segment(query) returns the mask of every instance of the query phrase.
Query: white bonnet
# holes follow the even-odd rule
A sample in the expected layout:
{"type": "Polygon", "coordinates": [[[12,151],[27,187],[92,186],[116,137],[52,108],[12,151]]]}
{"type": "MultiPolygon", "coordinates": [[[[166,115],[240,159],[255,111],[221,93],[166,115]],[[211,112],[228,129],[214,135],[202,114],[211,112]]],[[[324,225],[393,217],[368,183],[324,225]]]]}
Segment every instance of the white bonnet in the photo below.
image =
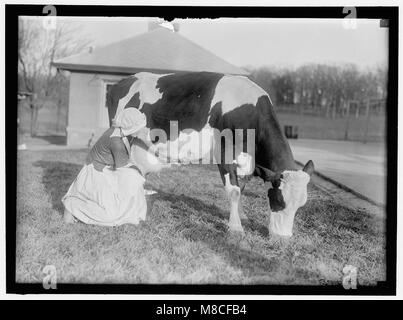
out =
{"type": "Polygon", "coordinates": [[[126,136],[133,134],[139,130],[146,126],[146,117],[144,113],[135,108],[127,108],[115,116],[113,123],[113,126],[116,127],[121,128],[122,132],[126,136]]]}

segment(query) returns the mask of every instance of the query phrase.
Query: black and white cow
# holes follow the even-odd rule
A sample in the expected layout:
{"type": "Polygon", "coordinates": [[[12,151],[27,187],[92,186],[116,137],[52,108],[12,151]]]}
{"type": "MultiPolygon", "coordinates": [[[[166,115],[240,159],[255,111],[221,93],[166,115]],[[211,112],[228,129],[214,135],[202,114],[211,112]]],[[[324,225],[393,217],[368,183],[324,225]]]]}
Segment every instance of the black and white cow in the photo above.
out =
{"type": "Polygon", "coordinates": [[[151,136],[159,157],[165,157],[171,162],[186,163],[198,161],[205,163],[213,159],[217,164],[227,193],[231,203],[229,223],[230,230],[243,232],[239,211],[241,191],[239,180],[255,175],[271,183],[268,193],[270,216],[270,232],[291,237],[295,212],[307,201],[307,185],[314,169],[312,161],[308,162],[302,171],[297,169],[289,144],[284,136],[274,111],[269,95],[260,87],[244,76],[234,76],[207,72],[160,74],[140,72],[119,82],[110,88],[108,95],[108,108],[110,121],[125,108],[134,107],[142,111],[147,116],[147,126],[151,131],[151,136]],[[230,133],[229,139],[222,132],[230,133]]]}

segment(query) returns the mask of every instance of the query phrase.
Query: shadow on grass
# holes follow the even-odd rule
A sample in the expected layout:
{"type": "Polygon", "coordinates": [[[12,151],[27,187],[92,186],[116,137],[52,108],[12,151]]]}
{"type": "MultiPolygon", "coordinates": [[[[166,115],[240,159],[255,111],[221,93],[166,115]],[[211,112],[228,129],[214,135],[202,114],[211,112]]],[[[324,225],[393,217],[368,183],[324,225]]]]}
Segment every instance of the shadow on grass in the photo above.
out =
{"type": "MultiPolygon", "coordinates": [[[[240,235],[232,234],[227,227],[227,223],[229,216],[229,212],[223,210],[213,204],[208,204],[198,199],[187,196],[183,194],[179,195],[168,193],[155,188],[153,189],[158,192],[154,197],[153,201],[160,200],[170,202],[172,210],[169,214],[178,222],[175,227],[175,231],[183,237],[192,241],[201,241],[205,243],[213,250],[222,257],[226,259],[232,266],[239,268],[251,275],[262,274],[266,275],[279,267],[279,261],[276,259],[269,259],[261,254],[253,251],[250,245],[246,239],[240,235]],[[197,212],[197,216],[191,213],[187,214],[188,211],[197,212]]],[[[254,231],[258,233],[266,239],[269,235],[269,230],[263,225],[250,219],[241,221],[245,230],[254,231]]]]}
{"type": "MultiPolygon", "coordinates": [[[[201,241],[205,243],[219,255],[229,262],[233,266],[241,269],[248,274],[265,274],[278,268],[279,262],[273,259],[270,259],[252,250],[246,240],[233,235],[228,231],[227,223],[229,216],[229,212],[221,209],[215,205],[206,203],[198,199],[185,195],[178,195],[165,192],[162,190],[155,189],[158,193],[150,200],[149,211],[152,207],[152,202],[158,199],[169,202],[173,210],[170,213],[176,222],[174,227],[177,233],[186,239],[193,241],[201,241]],[[184,208],[188,208],[197,214],[187,215],[184,208]]],[[[49,161],[41,160],[34,163],[34,165],[43,169],[43,173],[42,182],[45,187],[46,191],[51,197],[52,205],[54,209],[61,213],[63,212],[63,205],[61,200],[81,169],[82,165],[57,161],[49,161]]],[[[269,233],[266,227],[259,224],[251,220],[243,221],[243,228],[259,232],[263,237],[267,237],[269,233]]]]}
{"type": "Polygon", "coordinates": [[[42,140],[43,140],[50,144],[57,145],[66,145],[67,143],[67,136],[55,136],[57,135],[51,136],[44,136],[40,135],[42,136],[35,136],[35,139],[42,140]]]}
{"type": "Polygon", "coordinates": [[[83,166],[72,163],[68,163],[59,161],[49,161],[41,160],[35,162],[34,165],[43,169],[42,183],[45,187],[46,192],[51,196],[52,206],[54,209],[62,213],[64,209],[61,199],[66,193],[71,184],[74,180],[80,171],[83,166]]]}
{"type": "MultiPolygon", "coordinates": [[[[168,201],[171,203],[171,208],[177,212],[183,209],[183,204],[188,207],[199,213],[203,222],[213,224],[217,230],[222,230],[227,229],[226,223],[229,218],[229,206],[227,211],[225,211],[213,204],[208,204],[196,198],[190,197],[183,194],[179,195],[168,193],[164,191],[153,187],[153,190],[157,191],[157,195],[153,196],[157,199],[168,201]]],[[[269,231],[267,227],[251,219],[243,219],[242,224],[244,228],[254,232],[258,232],[263,237],[269,237],[269,231]]],[[[182,213],[178,214],[184,218],[186,218],[182,213]]]]}

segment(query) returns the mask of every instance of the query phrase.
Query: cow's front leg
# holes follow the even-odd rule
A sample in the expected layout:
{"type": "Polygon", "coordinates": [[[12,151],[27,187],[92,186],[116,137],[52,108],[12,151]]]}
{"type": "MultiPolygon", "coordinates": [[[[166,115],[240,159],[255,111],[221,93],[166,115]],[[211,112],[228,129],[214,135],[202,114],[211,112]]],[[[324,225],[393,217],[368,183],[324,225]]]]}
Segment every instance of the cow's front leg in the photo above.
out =
{"type": "Polygon", "coordinates": [[[223,179],[224,184],[227,195],[230,201],[230,208],[229,227],[230,231],[234,232],[239,232],[243,233],[244,231],[242,226],[240,217],[239,213],[240,209],[240,203],[241,191],[238,182],[236,171],[236,165],[232,164],[231,165],[219,166],[221,175],[223,179]]]}

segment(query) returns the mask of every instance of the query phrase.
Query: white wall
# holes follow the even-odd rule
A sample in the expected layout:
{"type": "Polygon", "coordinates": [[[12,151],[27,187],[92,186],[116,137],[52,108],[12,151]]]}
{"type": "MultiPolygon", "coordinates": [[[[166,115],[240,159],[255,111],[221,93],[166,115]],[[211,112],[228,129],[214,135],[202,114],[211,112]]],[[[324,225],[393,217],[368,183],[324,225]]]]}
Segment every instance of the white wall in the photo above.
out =
{"type": "Polygon", "coordinates": [[[89,141],[92,139],[92,144],[109,126],[107,111],[104,100],[105,92],[105,84],[118,81],[125,76],[120,76],[103,74],[85,73],[72,72],[70,78],[69,109],[68,113],[67,136],[67,145],[88,146],[89,141]]]}

